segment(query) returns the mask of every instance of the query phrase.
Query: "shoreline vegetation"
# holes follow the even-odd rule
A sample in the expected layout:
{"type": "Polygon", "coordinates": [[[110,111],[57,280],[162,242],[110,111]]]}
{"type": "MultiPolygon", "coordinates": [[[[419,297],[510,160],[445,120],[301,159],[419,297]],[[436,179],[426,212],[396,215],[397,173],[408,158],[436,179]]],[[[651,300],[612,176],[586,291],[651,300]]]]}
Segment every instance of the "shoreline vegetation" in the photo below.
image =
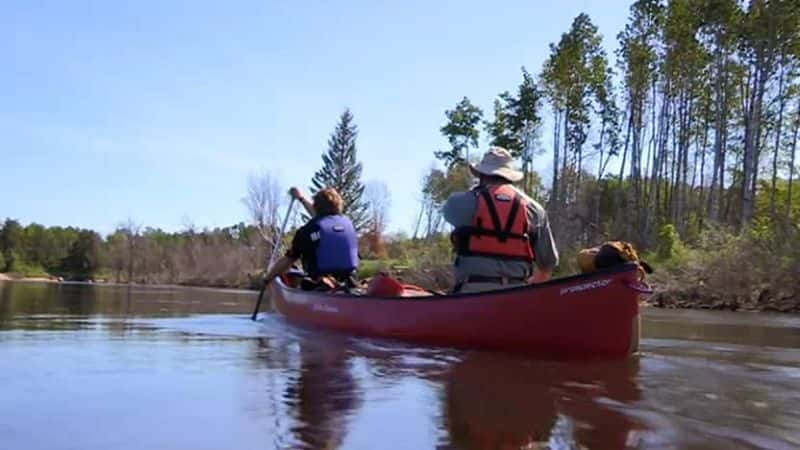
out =
{"type": "MultiPolygon", "coordinates": [[[[474,181],[468,168],[488,146],[503,146],[515,157],[523,176],[517,187],[544,206],[562,258],[555,277],[577,273],[576,252],[612,239],[631,242],[656,271],[649,279],[657,291],[648,302],[659,307],[799,312],[800,304],[800,186],[797,149],[800,136],[800,2],[784,0],[756,1],[636,0],[629,6],[627,23],[622,30],[600,30],[587,14],[579,14],[561,36],[554,35],[546,59],[530,71],[522,63],[517,86],[496,86],[497,95],[477,102],[492,107],[486,113],[464,94],[431,128],[442,133],[442,146],[429,149],[434,164],[420,176],[419,209],[398,215],[413,223],[408,234],[387,234],[390,191],[382,181],[363,180],[358,153],[375,149],[357,147],[358,129],[354,115],[347,109],[340,116],[322,153],[322,165],[307,185],[312,194],[323,187],[333,187],[345,198],[345,213],[353,218],[361,235],[362,279],[384,270],[427,288],[450,289],[452,252],[441,209],[450,194],[470,189],[474,181]],[[618,49],[610,56],[603,46],[603,33],[615,33],[618,49]]],[[[249,177],[243,200],[248,220],[223,228],[169,232],[127,221],[106,237],[87,229],[25,225],[7,218],[0,229],[0,271],[31,277],[200,286],[254,288],[277,238],[287,205],[286,187],[272,169],[249,177]]],[[[303,219],[296,210],[284,245],[303,219]]]]}
{"type": "MultiPolygon", "coordinates": [[[[797,256],[779,257],[788,248],[796,248],[797,243],[792,244],[752,232],[745,234],[735,234],[721,230],[708,231],[691,247],[681,241],[670,226],[662,235],[662,240],[656,248],[641,255],[655,267],[657,271],[646,280],[655,288],[655,293],[642,298],[643,304],[654,307],[673,309],[700,309],[737,311],[800,312],[800,288],[795,281],[800,278],[797,256]]],[[[169,259],[151,258],[142,255],[134,257],[132,272],[134,279],[128,284],[127,264],[118,264],[115,271],[104,268],[91,277],[73,277],[47,273],[41,268],[24,272],[0,273],[0,281],[15,281],[57,283],[63,281],[86,281],[100,285],[130,285],[134,286],[165,285],[230,289],[257,290],[260,271],[257,262],[260,258],[250,259],[251,264],[226,271],[227,277],[204,277],[187,273],[185,277],[176,266],[172,271],[158,272],[169,265],[169,259]],[[153,267],[144,263],[149,259],[161,261],[153,267]]],[[[452,252],[445,234],[421,239],[406,238],[402,235],[388,237],[381,242],[381,255],[375,255],[368,242],[363,242],[362,252],[372,258],[363,260],[359,272],[359,278],[363,280],[382,272],[390,273],[403,281],[437,289],[449,289],[453,283],[451,267],[452,252]]],[[[577,250],[564,248],[562,252],[562,262],[554,276],[566,276],[578,272],[574,256],[577,250]]],[[[152,232],[146,232],[139,238],[144,242],[152,237],[152,232]]],[[[214,241],[208,235],[200,241],[214,241]]],[[[224,252],[223,259],[234,260],[224,252]]],[[[263,248],[259,256],[268,254],[263,248]]],[[[285,241],[291,239],[292,229],[285,241]]],[[[117,262],[129,260],[120,257],[117,262]]]]}

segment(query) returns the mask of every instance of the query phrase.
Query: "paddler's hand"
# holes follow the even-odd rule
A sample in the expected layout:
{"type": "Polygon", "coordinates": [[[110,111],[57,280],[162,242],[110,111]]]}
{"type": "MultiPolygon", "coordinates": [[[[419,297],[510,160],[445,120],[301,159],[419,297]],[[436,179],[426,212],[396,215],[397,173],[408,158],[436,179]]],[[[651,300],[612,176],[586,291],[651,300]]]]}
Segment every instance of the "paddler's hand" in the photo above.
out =
{"type": "Polygon", "coordinates": [[[291,187],[289,191],[289,195],[293,198],[297,200],[301,200],[305,197],[304,196],[301,190],[297,187],[291,187]]]}
{"type": "Polygon", "coordinates": [[[275,275],[269,274],[264,274],[263,277],[262,282],[264,286],[265,286],[271,283],[276,277],[275,275]]]}
{"type": "Polygon", "coordinates": [[[312,202],[304,196],[303,192],[297,187],[291,187],[289,191],[289,195],[295,200],[299,201],[303,205],[307,213],[311,216],[315,216],[315,211],[312,202]]]}

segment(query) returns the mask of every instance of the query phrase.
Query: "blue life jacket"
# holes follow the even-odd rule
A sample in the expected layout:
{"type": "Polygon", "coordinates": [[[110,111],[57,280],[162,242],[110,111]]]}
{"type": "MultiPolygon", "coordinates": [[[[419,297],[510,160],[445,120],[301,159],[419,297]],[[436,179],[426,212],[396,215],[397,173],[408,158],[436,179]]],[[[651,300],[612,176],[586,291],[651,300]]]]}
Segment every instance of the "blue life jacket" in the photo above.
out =
{"type": "Polygon", "coordinates": [[[320,274],[350,273],[356,270],[359,264],[358,251],[358,241],[357,234],[351,221],[343,215],[327,215],[317,219],[317,225],[319,229],[319,244],[316,250],[317,268],[320,274]]]}

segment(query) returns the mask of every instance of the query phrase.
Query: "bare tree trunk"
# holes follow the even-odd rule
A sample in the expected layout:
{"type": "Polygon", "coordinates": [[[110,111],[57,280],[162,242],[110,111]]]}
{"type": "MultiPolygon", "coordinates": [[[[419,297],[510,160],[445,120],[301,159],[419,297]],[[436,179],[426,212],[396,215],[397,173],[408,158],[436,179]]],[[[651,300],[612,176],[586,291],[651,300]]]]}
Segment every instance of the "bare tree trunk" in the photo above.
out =
{"type": "Polygon", "coordinates": [[[570,176],[567,172],[567,165],[569,148],[568,147],[568,141],[569,111],[567,107],[564,112],[563,125],[563,135],[564,141],[562,159],[562,183],[560,191],[562,198],[562,204],[567,204],[570,200],[570,176]]]}
{"type": "Polygon", "coordinates": [[[659,115],[658,124],[657,142],[653,157],[653,164],[651,178],[652,187],[649,194],[650,198],[648,205],[649,213],[645,215],[645,231],[649,233],[656,218],[656,212],[660,210],[662,187],[661,189],[663,169],[665,167],[666,149],[669,137],[669,108],[670,102],[666,93],[665,93],[661,103],[661,111],[659,115]]]}
{"type": "Polygon", "coordinates": [[[631,121],[632,127],[631,160],[631,179],[634,201],[632,202],[636,210],[634,226],[638,228],[641,223],[643,206],[642,205],[642,187],[641,160],[642,106],[643,102],[638,93],[631,100],[631,121]]]}
{"type": "Polygon", "coordinates": [[[682,123],[681,147],[682,157],[681,177],[679,189],[679,196],[676,215],[676,221],[684,232],[686,230],[686,211],[689,194],[688,171],[689,152],[691,133],[691,122],[694,111],[694,99],[690,90],[686,95],[682,123]]]}
{"type": "Polygon", "coordinates": [[[701,211],[705,201],[704,195],[705,189],[705,179],[706,161],[709,131],[709,117],[710,112],[708,108],[707,108],[705,116],[703,130],[703,140],[701,148],[702,154],[700,173],[699,177],[700,188],[699,197],[696,206],[699,210],[698,211],[699,223],[702,225],[706,216],[705,211],[701,211]]]}
{"type": "Polygon", "coordinates": [[[762,61],[755,68],[756,72],[745,121],[745,143],[743,163],[743,174],[741,212],[741,225],[746,226],[751,222],[754,215],[755,197],[755,190],[758,167],[758,146],[760,139],[763,98],[766,90],[766,69],[762,61]]]}
{"type": "Polygon", "coordinates": [[[598,173],[597,177],[598,183],[602,178],[604,166],[603,162],[604,148],[604,142],[606,123],[604,121],[601,127],[599,143],[600,152],[599,156],[598,167],[598,173]]]}
{"type": "MultiPolygon", "coordinates": [[[[680,141],[679,130],[679,119],[681,114],[680,107],[675,107],[676,113],[671,116],[671,131],[672,139],[670,164],[668,169],[669,171],[665,188],[665,209],[664,216],[668,218],[673,223],[675,223],[675,202],[678,177],[679,171],[677,165],[681,159],[678,154],[680,141]]],[[[680,99],[674,100],[680,105],[680,99]]]]}
{"type": "Polygon", "coordinates": [[[412,239],[415,240],[418,238],[419,229],[420,227],[424,212],[424,206],[422,205],[421,204],[420,209],[419,214],[418,214],[416,222],[412,239]]]}
{"type": "Polygon", "coordinates": [[[556,111],[554,125],[554,148],[553,171],[553,175],[551,195],[551,204],[555,209],[559,202],[559,158],[560,136],[560,112],[556,111]]]}
{"type": "Polygon", "coordinates": [[[787,218],[791,220],[792,214],[792,200],[795,165],[795,161],[798,136],[798,132],[800,129],[800,99],[799,97],[794,126],[793,138],[791,148],[791,154],[789,172],[787,200],[787,218]]]}
{"type": "Polygon", "coordinates": [[[629,113],[628,118],[628,122],[625,141],[623,151],[622,160],[619,173],[619,183],[616,196],[615,194],[614,217],[617,218],[618,223],[624,222],[626,227],[626,235],[630,235],[630,214],[625,215],[624,199],[627,191],[624,186],[625,178],[625,170],[632,125],[632,114],[629,113]]]}
{"type": "Polygon", "coordinates": [[[715,119],[715,130],[714,159],[711,184],[709,190],[708,205],[710,218],[715,221],[719,221],[719,207],[722,200],[722,182],[721,177],[724,171],[723,142],[726,137],[725,124],[727,120],[726,108],[727,102],[726,96],[727,78],[727,54],[724,47],[721,28],[716,34],[716,47],[715,56],[716,75],[714,79],[715,119]],[[717,184],[721,185],[718,192],[717,184]]]}
{"type": "Polygon", "coordinates": [[[770,212],[773,219],[776,215],[776,195],[778,171],[778,160],[782,130],[784,112],[786,101],[784,97],[785,65],[785,56],[782,56],[781,72],[779,78],[778,96],[779,108],[777,126],[772,164],[772,174],[770,200],[770,212]]]}
{"type": "Polygon", "coordinates": [[[579,201],[579,197],[582,177],[583,151],[583,145],[580,145],[577,150],[577,165],[576,172],[575,195],[575,199],[577,203],[579,201]]]}
{"type": "Polygon", "coordinates": [[[624,175],[625,171],[628,152],[629,143],[631,135],[632,121],[632,117],[629,115],[625,141],[623,148],[623,152],[621,164],[619,173],[619,177],[621,184],[624,180],[624,175]]]}
{"type": "MultiPolygon", "coordinates": [[[[646,166],[643,172],[645,176],[652,173],[657,146],[657,132],[658,124],[656,116],[657,115],[656,98],[656,92],[654,87],[651,111],[651,120],[650,124],[651,132],[650,142],[648,144],[648,153],[646,159],[646,166]]],[[[643,207],[648,208],[651,206],[649,202],[650,197],[650,193],[654,187],[651,174],[650,178],[650,183],[643,183],[643,190],[642,194],[643,200],[643,207]]]]}

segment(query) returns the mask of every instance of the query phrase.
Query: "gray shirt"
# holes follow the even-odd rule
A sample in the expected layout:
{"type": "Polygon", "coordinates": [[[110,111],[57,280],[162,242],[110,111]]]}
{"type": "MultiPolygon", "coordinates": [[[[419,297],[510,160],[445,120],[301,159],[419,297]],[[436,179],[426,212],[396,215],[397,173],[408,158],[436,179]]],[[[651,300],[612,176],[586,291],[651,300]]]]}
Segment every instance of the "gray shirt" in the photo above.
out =
{"type": "MultiPolygon", "coordinates": [[[[518,194],[526,200],[529,228],[528,233],[535,256],[537,266],[543,270],[552,271],[558,264],[558,255],[545,210],[542,206],[519,190],[515,188],[518,194]]],[[[531,265],[523,261],[506,260],[481,256],[460,256],[455,259],[455,274],[456,282],[461,282],[471,275],[478,275],[492,277],[527,278],[533,273],[531,265]]],[[[456,228],[471,225],[478,205],[478,198],[475,191],[453,193],[446,202],[443,208],[443,215],[446,221],[456,228]]]]}

